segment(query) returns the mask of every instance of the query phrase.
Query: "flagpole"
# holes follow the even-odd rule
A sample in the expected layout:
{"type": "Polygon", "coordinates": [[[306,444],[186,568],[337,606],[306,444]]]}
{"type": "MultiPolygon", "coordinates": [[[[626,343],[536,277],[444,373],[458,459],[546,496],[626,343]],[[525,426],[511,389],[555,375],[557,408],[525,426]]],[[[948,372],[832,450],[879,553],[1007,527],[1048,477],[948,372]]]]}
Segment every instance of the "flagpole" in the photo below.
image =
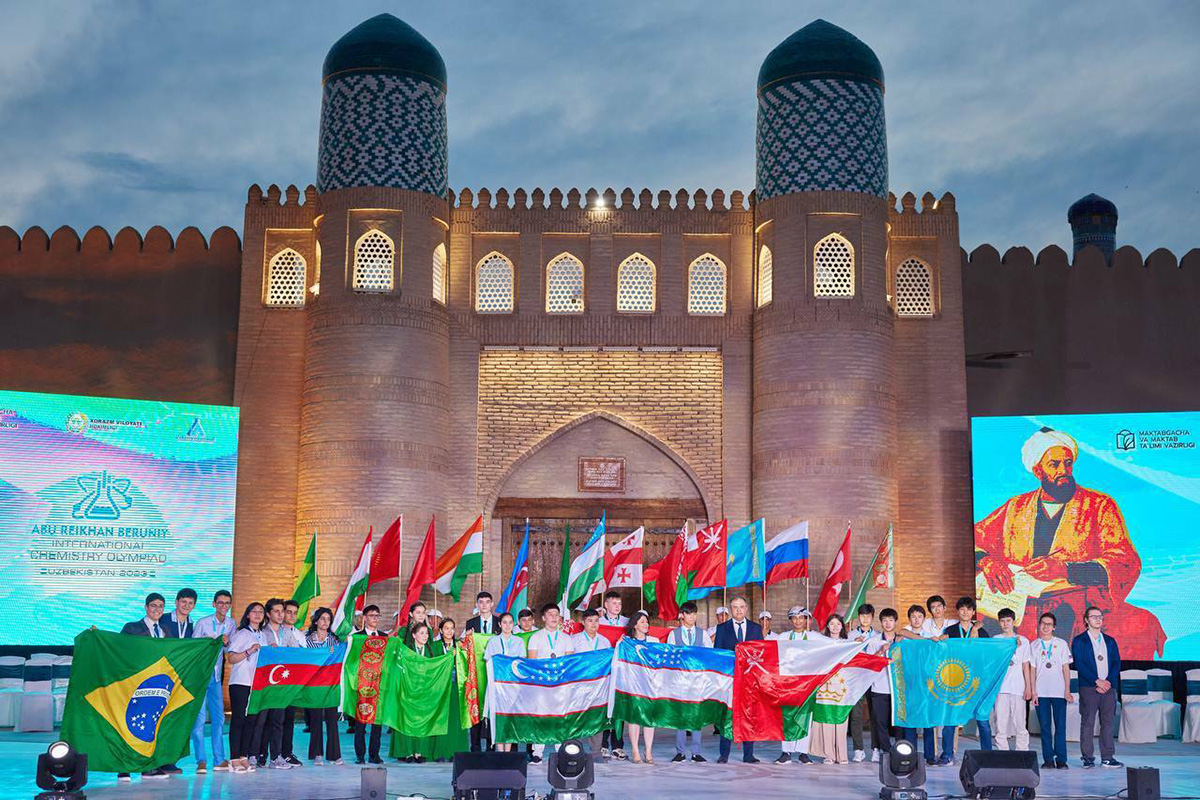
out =
{"type": "MultiPolygon", "coordinates": [[[[849,592],[848,593],[848,604],[852,602],[854,597],[853,576],[853,565],[852,562],[849,570],[850,576],[848,583],[849,592]]],[[[849,606],[846,611],[846,618],[849,619],[853,613],[849,606]]],[[[848,533],[851,529],[851,521],[848,520],[848,533]]]]}

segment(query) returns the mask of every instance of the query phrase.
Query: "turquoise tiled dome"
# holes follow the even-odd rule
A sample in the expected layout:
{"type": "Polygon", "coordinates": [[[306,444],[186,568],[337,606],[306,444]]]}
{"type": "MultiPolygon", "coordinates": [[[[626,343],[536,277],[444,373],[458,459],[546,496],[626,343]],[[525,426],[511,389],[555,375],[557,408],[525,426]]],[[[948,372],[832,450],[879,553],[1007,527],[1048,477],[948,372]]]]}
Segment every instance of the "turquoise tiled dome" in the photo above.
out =
{"type": "Polygon", "coordinates": [[[847,31],[822,19],[818,19],[797,31],[772,50],[761,66],[758,78],[758,92],[778,83],[824,78],[858,81],[884,88],[884,75],[881,63],[869,46],[847,31]]]}
{"type": "Polygon", "coordinates": [[[430,82],[445,92],[447,76],[445,63],[437,49],[421,34],[405,22],[390,14],[383,13],[364,21],[340,38],[327,53],[323,68],[323,82],[332,76],[350,72],[398,73],[411,75],[430,82]]]}

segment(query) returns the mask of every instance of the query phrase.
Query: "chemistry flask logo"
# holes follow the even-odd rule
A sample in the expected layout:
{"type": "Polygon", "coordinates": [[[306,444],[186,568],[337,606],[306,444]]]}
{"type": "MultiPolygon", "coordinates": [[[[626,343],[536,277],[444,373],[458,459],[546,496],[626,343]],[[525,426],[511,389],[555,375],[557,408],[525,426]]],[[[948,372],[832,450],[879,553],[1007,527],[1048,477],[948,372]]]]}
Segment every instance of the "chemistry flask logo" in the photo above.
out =
{"type": "Polygon", "coordinates": [[[129,479],[116,477],[106,471],[77,476],[75,480],[83,495],[82,499],[72,506],[72,517],[78,519],[101,520],[111,521],[119,519],[123,511],[130,509],[134,501],[129,495],[132,485],[129,479]]]}
{"type": "Polygon", "coordinates": [[[1136,449],[1137,444],[1135,433],[1127,429],[1122,429],[1115,434],[1115,448],[1119,451],[1130,451],[1136,449]]]}

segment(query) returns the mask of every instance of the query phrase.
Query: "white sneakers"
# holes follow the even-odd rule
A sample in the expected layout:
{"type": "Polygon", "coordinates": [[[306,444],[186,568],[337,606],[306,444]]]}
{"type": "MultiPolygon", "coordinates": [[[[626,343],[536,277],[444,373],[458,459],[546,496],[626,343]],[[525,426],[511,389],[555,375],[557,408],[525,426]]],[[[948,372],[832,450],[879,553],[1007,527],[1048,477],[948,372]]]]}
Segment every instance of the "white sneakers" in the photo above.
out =
{"type": "Polygon", "coordinates": [[[865,759],[865,752],[862,750],[855,750],[852,760],[856,763],[862,763],[865,759]]]}
{"type": "Polygon", "coordinates": [[[321,756],[316,756],[313,761],[313,766],[324,766],[325,764],[324,758],[321,756]]]}
{"type": "Polygon", "coordinates": [[[294,768],[293,766],[281,757],[277,757],[269,763],[269,769],[289,770],[294,768]]]}
{"type": "Polygon", "coordinates": [[[880,749],[873,749],[871,758],[871,762],[878,763],[880,759],[880,749]]]}

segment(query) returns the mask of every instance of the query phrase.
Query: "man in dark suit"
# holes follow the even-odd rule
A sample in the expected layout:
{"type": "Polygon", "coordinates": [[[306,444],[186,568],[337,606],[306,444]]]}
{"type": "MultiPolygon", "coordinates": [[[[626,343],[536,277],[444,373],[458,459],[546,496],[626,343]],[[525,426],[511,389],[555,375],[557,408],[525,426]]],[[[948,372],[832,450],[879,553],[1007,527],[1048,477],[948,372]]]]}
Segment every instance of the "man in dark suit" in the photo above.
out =
{"type": "Polygon", "coordinates": [[[1086,609],[1084,614],[1085,630],[1073,639],[1071,645],[1072,660],[1078,676],[1079,705],[1081,723],[1080,744],[1083,766],[1094,767],[1094,732],[1096,715],[1100,717],[1100,734],[1101,766],[1117,768],[1123,766],[1115,757],[1114,724],[1117,692],[1113,682],[1120,679],[1121,657],[1116,640],[1102,633],[1104,614],[1098,607],[1092,606],[1086,609]]]}
{"type": "MultiPolygon", "coordinates": [[[[470,618],[466,623],[464,629],[464,636],[473,632],[489,635],[499,634],[500,617],[492,613],[494,603],[493,596],[487,591],[479,591],[475,600],[479,615],[470,618]]],[[[491,738],[489,726],[486,718],[470,727],[470,748],[472,752],[478,752],[485,749],[483,740],[487,741],[486,749],[491,749],[491,738]]]]}
{"type": "Polygon", "coordinates": [[[197,592],[189,587],[178,590],[174,610],[162,617],[161,624],[168,637],[175,638],[193,638],[195,625],[190,615],[197,602],[197,592]]]}
{"type": "MultiPolygon", "coordinates": [[[[144,636],[155,638],[167,638],[168,634],[161,623],[165,605],[165,598],[160,593],[150,593],[145,600],[145,613],[144,618],[124,624],[120,632],[125,635],[144,636]]],[[[171,773],[163,768],[158,768],[141,774],[144,779],[167,779],[171,773]]],[[[128,781],[130,777],[129,773],[118,773],[118,782],[128,781]]],[[[167,766],[177,769],[173,764],[167,766]]]]}
{"type": "MultiPolygon", "coordinates": [[[[748,605],[746,600],[740,596],[733,598],[729,605],[731,618],[717,626],[714,638],[714,647],[733,651],[738,643],[764,639],[761,626],[747,618],[748,605]]],[[[722,736],[720,742],[718,763],[728,763],[732,741],[722,736]]],[[[754,755],[754,742],[743,742],[743,762],[748,763],[760,763],[754,755]]]]}

